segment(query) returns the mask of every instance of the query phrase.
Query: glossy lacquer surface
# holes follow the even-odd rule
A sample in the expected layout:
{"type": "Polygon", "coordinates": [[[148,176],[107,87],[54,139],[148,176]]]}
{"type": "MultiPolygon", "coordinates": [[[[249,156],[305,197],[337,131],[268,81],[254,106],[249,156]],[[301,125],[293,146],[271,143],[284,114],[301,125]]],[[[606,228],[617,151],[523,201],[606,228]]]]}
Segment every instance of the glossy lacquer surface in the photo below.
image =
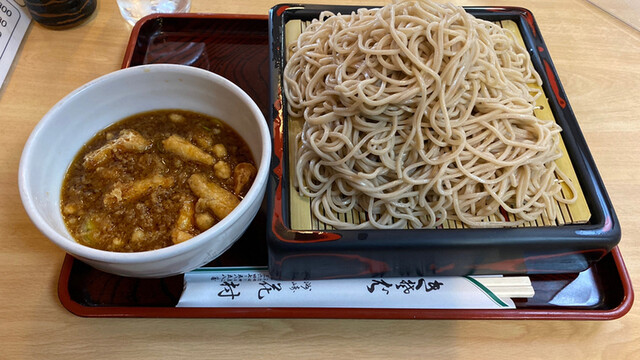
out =
{"type": "MultiPolygon", "coordinates": [[[[160,279],[141,279],[121,277],[101,272],[67,255],[60,276],[58,294],[63,306],[76,315],[94,317],[222,317],[341,318],[434,319],[589,319],[600,320],[617,318],[625,314],[631,306],[633,299],[629,278],[619,251],[615,249],[583,273],[534,275],[530,276],[537,295],[529,299],[516,299],[516,309],[487,311],[479,310],[330,309],[322,308],[313,309],[289,308],[268,309],[246,308],[175,308],[183,287],[183,276],[177,276],[160,279]]],[[[155,15],[135,26],[125,54],[123,67],[155,62],[182,63],[209,69],[232,80],[250,94],[267,115],[273,110],[269,98],[269,42],[267,18],[262,16],[212,15],[155,15]]],[[[265,203],[246,234],[229,250],[208,266],[266,266],[268,262],[266,236],[269,207],[265,203]]]]}

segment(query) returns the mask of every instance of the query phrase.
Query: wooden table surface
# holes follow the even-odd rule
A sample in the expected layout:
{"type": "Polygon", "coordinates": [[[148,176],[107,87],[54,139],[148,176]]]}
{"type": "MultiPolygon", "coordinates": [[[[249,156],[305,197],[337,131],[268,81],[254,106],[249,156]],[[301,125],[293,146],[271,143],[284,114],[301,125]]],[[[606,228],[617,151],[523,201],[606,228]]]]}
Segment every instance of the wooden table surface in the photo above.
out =
{"type": "MultiPolygon", "coordinates": [[[[185,357],[202,358],[410,358],[445,357],[449,359],[555,358],[566,359],[640,359],[640,306],[636,306],[623,318],[611,321],[472,321],[284,319],[102,319],[77,317],[62,307],[57,297],[56,288],[64,253],[45,238],[31,223],[22,206],[18,192],[17,175],[19,160],[25,141],[40,118],[63,96],[90,80],[119,68],[131,29],[122,19],[113,0],[101,0],[92,18],[81,26],[57,32],[32,24],[12,69],[0,93],[0,359],[64,358],[68,359],[105,358],[168,359],[185,357]]],[[[640,112],[640,33],[584,0],[540,1],[495,0],[458,1],[458,5],[513,5],[527,7],[535,15],[572,106],[618,214],[623,234],[620,247],[633,283],[640,284],[640,112]]],[[[193,0],[192,12],[266,14],[276,1],[237,0],[228,1],[193,0]]],[[[366,3],[362,1],[325,1],[315,3],[366,3]]],[[[372,5],[386,3],[382,1],[367,1],[372,5]]]]}

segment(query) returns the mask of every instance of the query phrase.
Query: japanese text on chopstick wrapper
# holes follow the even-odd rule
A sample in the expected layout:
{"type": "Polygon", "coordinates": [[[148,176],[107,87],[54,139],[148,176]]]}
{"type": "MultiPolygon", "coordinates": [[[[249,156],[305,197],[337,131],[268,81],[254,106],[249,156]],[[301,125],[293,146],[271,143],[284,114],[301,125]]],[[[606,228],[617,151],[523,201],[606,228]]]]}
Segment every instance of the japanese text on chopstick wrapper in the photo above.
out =
{"type": "Polygon", "coordinates": [[[481,289],[464,277],[418,277],[317,280],[275,280],[270,278],[267,270],[260,268],[202,268],[185,275],[185,288],[178,305],[182,307],[264,307],[375,308],[507,308],[515,306],[510,299],[499,299],[487,289],[481,289]]]}

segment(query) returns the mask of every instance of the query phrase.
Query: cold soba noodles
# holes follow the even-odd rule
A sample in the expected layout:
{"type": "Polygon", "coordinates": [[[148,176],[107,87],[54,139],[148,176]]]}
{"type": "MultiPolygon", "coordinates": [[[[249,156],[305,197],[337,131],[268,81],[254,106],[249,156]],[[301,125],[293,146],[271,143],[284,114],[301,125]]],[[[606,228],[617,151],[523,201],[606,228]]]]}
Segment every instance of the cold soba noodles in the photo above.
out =
{"type": "Polygon", "coordinates": [[[544,94],[529,85],[542,83],[525,49],[518,45],[512,33],[492,23],[474,18],[458,6],[436,4],[429,1],[398,1],[378,9],[361,9],[349,15],[323,13],[307,27],[289,49],[290,56],[284,70],[284,87],[290,116],[304,119],[295,155],[295,178],[298,191],[310,199],[314,215],[321,221],[339,229],[362,228],[412,228],[435,227],[448,220],[456,220],[472,227],[516,226],[536,219],[545,211],[550,219],[556,218],[555,201],[570,203],[576,200],[576,192],[568,178],[556,167],[555,160],[562,156],[559,146],[560,127],[553,121],[540,120],[534,116],[536,98],[544,94]],[[355,210],[367,212],[367,221],[357,225],[341,220],[337,215],[355,210]],[[560,194],[562,181],[569,183],[572,198],[566,199],[560,194]],[[510,221],[498,215],[501,208],[516,217],[510,221]]]}

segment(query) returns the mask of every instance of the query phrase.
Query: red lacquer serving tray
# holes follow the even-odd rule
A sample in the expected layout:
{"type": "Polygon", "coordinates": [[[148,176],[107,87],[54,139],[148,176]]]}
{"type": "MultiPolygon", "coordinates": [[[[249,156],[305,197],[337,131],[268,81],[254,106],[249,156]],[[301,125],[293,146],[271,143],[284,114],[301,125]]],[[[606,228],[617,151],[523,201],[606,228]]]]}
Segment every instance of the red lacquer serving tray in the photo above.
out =
{"type": "MultiPolygon", "coordinates": [[[[183,288],[183,276],[154,279],[127,278],[101,272],[67,255],[60,273],[58,290],[60,301],[73,315],[93,317],[165,317],[188,318],[361,318],[384,319],[520,319],[607,320],[621,317],[629,311],[633,302],[633,294],[630,280],[618,247],[590,268],[580,273],[530,276],[536,295],[528,299],[514,299],[517,309],[495,310],[390,309],[326,308],[176,308],[183,288]]],[[[168,15],[150,15],[134,26],[122,67],[151,63],[179,63],[208,69],[233,81],[242,88],[258,103],[268,120],[272,107],[269,98],[269,29],[267,16],[246,15],[181,14],[168,15]]],[[[267,266],[267,251],[265,237],[267,212],[265,204],[244,236],[231,249],[207,266],[267,266]]]]}

